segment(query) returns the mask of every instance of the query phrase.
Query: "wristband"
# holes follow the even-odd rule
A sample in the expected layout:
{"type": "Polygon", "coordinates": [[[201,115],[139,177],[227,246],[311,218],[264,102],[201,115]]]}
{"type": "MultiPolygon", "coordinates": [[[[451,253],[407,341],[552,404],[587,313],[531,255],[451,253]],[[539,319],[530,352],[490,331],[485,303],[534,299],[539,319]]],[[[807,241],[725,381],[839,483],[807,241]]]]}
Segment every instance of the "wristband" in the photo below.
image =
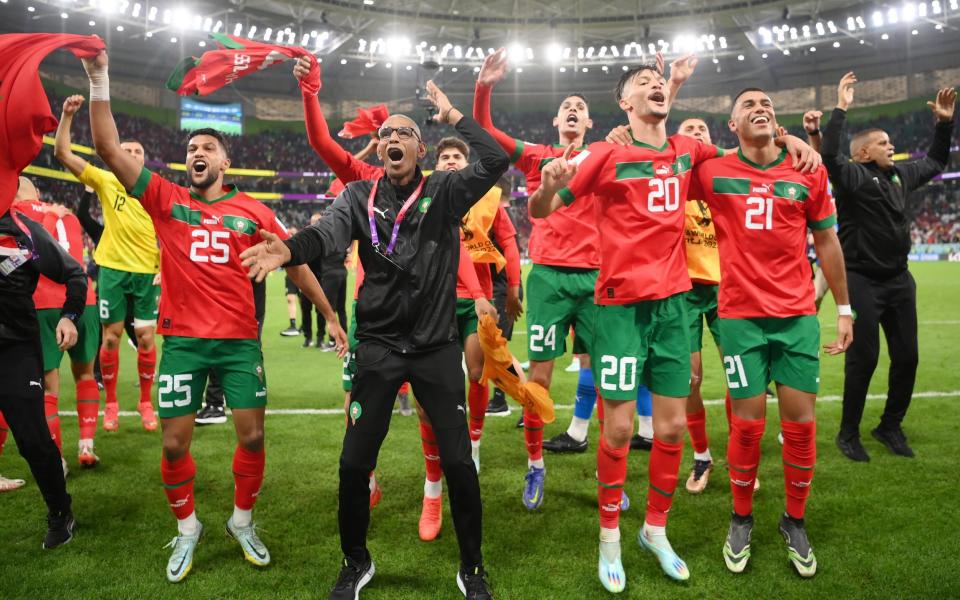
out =
{"type": "Polygon", "coordinates": [[[103,68],[102,71],[88,73],[90,84],[90,101],[110,101],[109,92],[109,78],[107,68],[103,68]]]}
{"type": "Polygon", "coordinates": [[[807,131],[807,135],[811,137],[818,136],[822,133],[821,132],[819,128],[816,129],[812,131],[807,131]]]}
{"type": "Polygon", "coordinates": [[[848,316],[852,317],[853,315],[851,305],[847,304],[843,305],[837,305],[837,310],[838,316],[848,316]]]}
{"type": "Polygon", "coordinates": [[[68,312],[64,312],[61,314],[61,318],[65,318],[69,320],[76,326],[81,316],[76,313],[68,312]]]}

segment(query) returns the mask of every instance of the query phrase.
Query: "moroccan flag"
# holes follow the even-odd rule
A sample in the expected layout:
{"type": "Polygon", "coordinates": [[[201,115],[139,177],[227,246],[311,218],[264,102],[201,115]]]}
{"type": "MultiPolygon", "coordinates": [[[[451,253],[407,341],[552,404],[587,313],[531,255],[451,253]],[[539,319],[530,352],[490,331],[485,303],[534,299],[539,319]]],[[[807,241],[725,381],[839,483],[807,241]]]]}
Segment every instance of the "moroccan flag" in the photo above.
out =
{"type": "Polygon", "coordinates": [[[461,222],[461,239],[470,253],[471,260],[475,263],[493,263],[499,273],[506,265],[506,260],[488,236],[500,206],[501,189],[495,185],[478,201],[472,206],[461,222]]]}
{"type": "Polygon", "coordinates": [[[6,213],[16,194],[19,174],[38,154],[42,146],[42,134],[55,130],[59,122],[51,112],[50,105],[38,75],[39,64],[50,53],[60,48],[67,48],[77,57],[92,58],[105,48],[103,41],[95,36],[33,33],[0,35],[0,144],[0,214],[6,213]]]}
{"type": "Polygon", "coordinates": [[[368,109],[360,108],[357,111],[357,118],[344,124],[338,136],[345,139],[352,139],[378,131],[381,125],[386,121],[389,116],[388,110],[385,104],[379,104],[368,109]]]}
{"type": "MultiPolygon", "coordinates": [[[[180,62],[168,79],[166,84],[168,88],[180,95],[208,95],[256,71],[265,69],[288,59],[313,55],[304,48],[262,43],[220,33],[210,33],[210,38],[218,44],[218,49],[207,51],[200,57],[187,57],[180,62]]],[[[319,64],[314,58],[310,72],[301,84],[301,88],[313,94],[318,93],[321,85],[319,64]]]]}

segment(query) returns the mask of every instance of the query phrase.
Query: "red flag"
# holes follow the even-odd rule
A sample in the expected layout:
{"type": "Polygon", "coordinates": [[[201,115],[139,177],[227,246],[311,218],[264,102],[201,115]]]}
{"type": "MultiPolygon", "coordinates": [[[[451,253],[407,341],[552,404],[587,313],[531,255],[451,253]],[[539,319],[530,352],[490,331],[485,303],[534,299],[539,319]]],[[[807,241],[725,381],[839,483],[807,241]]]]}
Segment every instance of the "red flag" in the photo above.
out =
{"type": "Polygon", "coordinates": [[[385,104],[379,104],[368,109],[360,108],[357,111],[358,117],[352,121],[344,123],[343,127],[337,136],[347,139],[353,139],[371,133],[378,131],[380,127],[389,117],[389,113],[385,104]]]}
{"type": "MultiPolygon", "coordinates": [[[[218,49],[205,52],[200,58],[188,57],[181,61],[167,80],[166,86],[180,95],[207,95],[228,85],[241,78],[289,59],[312,55],[306,48],[267,44],[219,33],[211,33],[209,37],[217,43],[218,49]]],[[[318,93],[321,86],[319,63],[314,59],[309,73],[300,84],[303,89],[314,94],[318,93]]]]}
{"type": "Polygon", "coordinates": [[[105,48],[103,41],[95,36],[88,36],[61,34],[0,34],[0,55],[3,59],[0,63],[0,214],[5,213],[14,199],[18,185],[18,176],[38,154],[42,146],[42,135],[56,129],[58,122],[51,112],[49,103],[38,74],[39,63],[49,54],[60,48],[67,48],[77,57],[92,58],[105,48]]]}

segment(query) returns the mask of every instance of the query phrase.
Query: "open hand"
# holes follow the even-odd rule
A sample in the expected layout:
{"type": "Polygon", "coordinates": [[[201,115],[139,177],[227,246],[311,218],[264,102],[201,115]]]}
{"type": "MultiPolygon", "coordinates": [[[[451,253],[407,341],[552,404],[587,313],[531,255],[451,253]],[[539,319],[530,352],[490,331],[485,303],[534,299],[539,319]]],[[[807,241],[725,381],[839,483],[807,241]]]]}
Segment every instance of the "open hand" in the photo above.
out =
{"type": "Polygon", "coordinates": [[[270,272],[279,268],[290,260],[291,256],[289,249],[278,236],[261,228],[260,235],[265,240],[243,251],[240,255],[243,267],[249,268],[248,277],[261,283],[270,272]]]}
{"type": "Polygon", "coordinates": [[[833,343],[827,344],[823,347],[829,355],[837,355],[845,352],[849,347],[853,341],[853,318],[850,316],[839,316],[837,324],[837,338],[833,343]]]}
{"type": "Polygon", "coordinates": [[[943,88],[939,90],[934,102],[926,102],[939,122],[950,122],[953,118],[957,95],[956,89],[952,88],[943,88]]]}
{"type": "Polygon", "coordinates": [[[843,110],[847,110],[852,103],[854,98],[854,86],[858,81],[856,76],[852,71],[847,73],[842,77],[838,86],[838,100],[837,107],[843,110]]]}
{"type": "Polygon", "coordinates": [[[505,48],[501,48],[489,55],[485,58],[478,75],[478,84],[486,86],[495,86],[504,76],[507,69],[507,53],[505,48]]]}

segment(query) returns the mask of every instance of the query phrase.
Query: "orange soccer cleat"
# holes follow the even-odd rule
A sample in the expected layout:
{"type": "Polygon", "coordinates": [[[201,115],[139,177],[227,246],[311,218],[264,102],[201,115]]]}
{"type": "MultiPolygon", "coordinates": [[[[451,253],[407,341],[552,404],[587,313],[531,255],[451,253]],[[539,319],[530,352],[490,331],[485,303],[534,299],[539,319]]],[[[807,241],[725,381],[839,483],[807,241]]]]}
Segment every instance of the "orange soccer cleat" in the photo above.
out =
{"type": "Polygon", "coordinates": [[[143,428],[147,431],[154,431],[157,429],[158,423],[152,404],[148,403],[143,403],[138,406],[138,411],[140,414],[143,428]]]}
{"type": "Polygon", "coordinates": [[[442,496],[431,498],[424,495],[421,516],[419,522],[419,536],[422,541],[433,541],[439,534],[442,523],[442,496]]]}

